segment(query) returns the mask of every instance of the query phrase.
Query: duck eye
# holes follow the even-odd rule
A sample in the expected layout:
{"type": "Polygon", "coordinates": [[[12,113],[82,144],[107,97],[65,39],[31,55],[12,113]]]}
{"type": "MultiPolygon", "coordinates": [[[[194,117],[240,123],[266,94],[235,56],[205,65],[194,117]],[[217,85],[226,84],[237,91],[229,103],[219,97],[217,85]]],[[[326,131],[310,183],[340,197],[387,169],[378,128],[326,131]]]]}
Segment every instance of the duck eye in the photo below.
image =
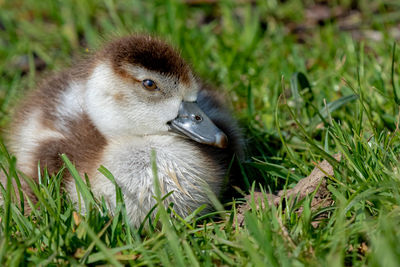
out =
{"type": "Polygon", "coordinates": [[[144,79],[142,83],[144,87],[148,90],[153,91],[158,89],[157,85],[156,84],[153,80],[148,79],[144,79]]]}

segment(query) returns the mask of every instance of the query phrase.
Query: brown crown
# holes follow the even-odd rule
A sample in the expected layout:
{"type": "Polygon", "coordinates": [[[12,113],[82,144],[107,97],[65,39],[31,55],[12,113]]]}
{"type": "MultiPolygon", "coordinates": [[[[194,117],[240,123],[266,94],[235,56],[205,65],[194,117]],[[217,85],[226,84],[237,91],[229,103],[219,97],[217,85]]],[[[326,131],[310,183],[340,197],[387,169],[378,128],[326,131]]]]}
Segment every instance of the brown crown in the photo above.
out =
{"type": "Polygon", "coordinates": [[[166,43],[150,36],[142,35],[131,35],[119,39],[110,43],[104,48],[103,52],[105,56],[111,59],[115,71],[123,75],[125,74],[121,66],[126,63],[140,66],[150,70],[158,72],[167,75],[172,75],[177,77],[183,82],[188,82],[190,69],[186,62],[181,57],[179,53],[166,43]]]}

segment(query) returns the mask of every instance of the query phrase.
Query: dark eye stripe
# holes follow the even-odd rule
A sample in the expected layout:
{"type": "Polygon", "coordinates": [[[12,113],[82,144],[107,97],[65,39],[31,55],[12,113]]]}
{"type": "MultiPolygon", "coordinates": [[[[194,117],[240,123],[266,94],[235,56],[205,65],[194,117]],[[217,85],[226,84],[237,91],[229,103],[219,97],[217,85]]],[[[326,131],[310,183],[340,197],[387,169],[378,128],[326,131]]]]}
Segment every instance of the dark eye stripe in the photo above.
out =
{"type": "Polygon", "coordinates": [[[142,83],[144,87],[148,90],[154,91],[152,90],[157,90],[158,88],[156,84],[153,80],[148,79],[144,79],[142,83]]]}

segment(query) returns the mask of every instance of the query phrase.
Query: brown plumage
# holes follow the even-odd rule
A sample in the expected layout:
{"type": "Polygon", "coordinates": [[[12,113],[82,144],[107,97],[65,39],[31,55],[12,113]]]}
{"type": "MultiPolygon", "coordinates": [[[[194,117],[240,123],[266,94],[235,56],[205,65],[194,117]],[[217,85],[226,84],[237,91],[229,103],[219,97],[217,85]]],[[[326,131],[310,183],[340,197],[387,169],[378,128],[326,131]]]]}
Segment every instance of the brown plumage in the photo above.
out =
{"type": "Polygon", "coordinates": [[[122,38],[112,42],[103,49],[100,54],[108,58],[111,58],[113,68],[116,73],[126,76],[126,71],[122,70],[123,63],[128,63],[141,66],[149,70],[155,71],[164,74],[174,76],[181,80],[182,82],[189,83],[189,74],[190,70],[187,64],[181,57],[177,51],[161,40],[144,35],[134,35],[122,38]]]}
{"type": "MultiPolygon", "coordinates": [[[[196,78],[189,66],[174,49],[161,40],[145,35],[132,35],[112,41],[88,58],[66,70],[47,79],[20,104],[10,131],[8,144],[18,160],[18,167],[29,176],[37,180],[37,161],[51,173],[57,172],[63,165],[59,155],[65,153],[75,165],[82,176],[87,173],[91,181],[93,191],[96,197],[104,197],[112,210],[115,206],[115,193],[113,185],[96,170],[101,165],[105,165],[114,175],[123,192],[131,222],[137,226],[154,204],[154,189],[150,158],[151,151],[156,150],[160,181],[164,192],[175,191],[168,199],[174,203],[177,213],[185,216],[202,204],[209,203],[207,190],[219,194],[228,166],[234,154],[241,155],[243,143],[237,124],[220,100],[196,78]],[[143,83],[149,80],[157,86],[157,90],[148,90],[143,83]],[[183,107],[190,107],[194,119],[201,115],[201,120],[193,121],[183,107]],[[226,149],[217,148],[226,143],[226,135],[229,144],[226,149]],[[186,112],[182,117],[181,112],[186,112]]],[[[62,184],[73,200],[77,200],[74,182],[66,173],[62,184]]],[[[34,197],[28,186],[23,185],[28,196],[34,197]]]]}

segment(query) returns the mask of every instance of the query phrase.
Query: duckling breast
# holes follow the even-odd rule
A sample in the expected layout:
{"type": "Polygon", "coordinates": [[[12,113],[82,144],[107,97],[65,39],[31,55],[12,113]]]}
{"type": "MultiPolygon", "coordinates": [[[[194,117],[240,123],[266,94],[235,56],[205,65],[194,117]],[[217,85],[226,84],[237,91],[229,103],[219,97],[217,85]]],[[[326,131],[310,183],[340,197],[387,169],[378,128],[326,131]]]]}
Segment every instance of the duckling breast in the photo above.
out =
{"type": "MultiPolygon", "coordinates": [[[[173,134],[169,135],[155,135],[143,137],[132,137],[113,140],[107,145],[104,151],[102,160],[103,164],[114,176],[123,193],[128,214],[133,224],[139,226],[152,207],[156,205],[154,181],[151,158],[152,150],[156,152],[156,163],[161,194],[164,195],[173,192],[166,200],[166,204],[173,202],[175,211],[181,216],[186,216],[203,204],[209,204],[209,193],[218,194],[226,171],[214,160],[208,157],[192,142],[173,134]]],[[[98,172],[93,178],[96,182],[92,182],[92,189],[96,195],[103,196],[111,207],[115,208],[115,189],[111,182],[98,172]]],[[[71,185],[70,190],[75,190],[71,185]]]]}

